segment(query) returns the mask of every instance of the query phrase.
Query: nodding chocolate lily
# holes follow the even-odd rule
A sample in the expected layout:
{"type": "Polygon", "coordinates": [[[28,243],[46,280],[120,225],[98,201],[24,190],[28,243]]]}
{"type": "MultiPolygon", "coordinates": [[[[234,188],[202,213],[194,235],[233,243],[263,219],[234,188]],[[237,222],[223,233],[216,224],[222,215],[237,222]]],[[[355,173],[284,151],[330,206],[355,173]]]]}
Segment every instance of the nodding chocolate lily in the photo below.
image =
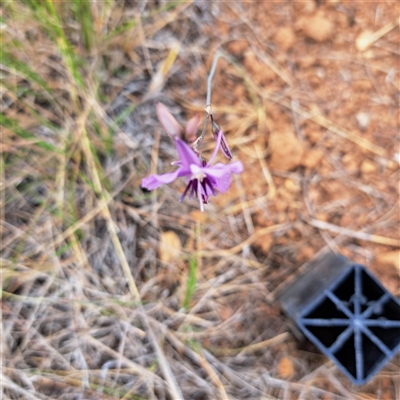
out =
{"type": "Polygon", "coordinates": [[[215,122],[211,113],[212,128],[212,132],[216,141],[220,132],[221,134],[221,149],[223,153],[228,160],[231,160],[233,157],[224,135],[222,131],[218,125],[215,122]]]}
{"type": "MultiPolygon", "coordinates": [[[[169,112],[165,106],[160,103],[157,106],[157,114],[164,127],[170,135],[174,138],[177,151],[180,159],[172,164],[179,167],[173,172],[160,175],[154,174],[150,175],[142,180],[142,187],[148,190],[153,190],[164,184],[171,183],[179,177],[187,176],[187,185],[185,190],[180,199],[181,202],[189,192],[190,199],[194,195],[198,198],[201,211],[205,211],[203,204],[207,204],[211,194],[216,195],[216,189],[221,193],[226,192],[230,186],[232,173],[240,174],[243,170],[243,164],[239,161],[225,165],[221,163],[211,165],[215,158],[222,144],[223,133],[220,129],[215,140],[217,141],[216,146],[208,162],[197,155],[191,147],[179,138],[182,129],[175,119],[169,112]]],[[[189,127],[189,122],[187,128],[189,127]]]]}

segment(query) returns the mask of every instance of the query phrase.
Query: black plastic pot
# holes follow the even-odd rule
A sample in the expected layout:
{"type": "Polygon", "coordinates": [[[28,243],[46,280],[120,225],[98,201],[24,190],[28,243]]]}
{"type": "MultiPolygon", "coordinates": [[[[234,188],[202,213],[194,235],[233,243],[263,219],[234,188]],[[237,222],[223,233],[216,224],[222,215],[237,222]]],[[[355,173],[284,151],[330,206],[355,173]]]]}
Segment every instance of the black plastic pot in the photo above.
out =
{"type": "Polygon", "coordinates": [[[362,265],[356,264],[341,255],[330,253],[313,262],[308,271],[287,288],[279,297],[282,308],[298,326],[307,338],[313,342],[321,351],[334,361],[340,370],[355,384],[362,385],[369,381],[400,349],[400,302],[384,288],[380,282],[362,265]]]}

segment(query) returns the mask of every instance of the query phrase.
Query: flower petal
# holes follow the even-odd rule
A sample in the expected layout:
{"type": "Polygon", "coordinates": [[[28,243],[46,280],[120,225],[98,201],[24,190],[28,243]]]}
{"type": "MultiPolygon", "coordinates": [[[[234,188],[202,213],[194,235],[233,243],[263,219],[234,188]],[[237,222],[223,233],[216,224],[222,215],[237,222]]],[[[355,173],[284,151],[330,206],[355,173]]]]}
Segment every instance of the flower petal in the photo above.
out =
{"type": "Polygon", "coordinates": [[[178,122],[165,105],[161,103],[157,103],[156,108],[158,118],[160,122],[161,123],[168,134],[173,137],[177,137],[181,134],[182,130],[182,128],[178,122]]]}
{"type": "Polygon", "coordinates": [[[215,186],[218,190],[220,193],[224,193],[229,189],[231,182],[231,176],[229,175],[224,175],[223,177],[216,179],[216,183],[215,186]]]}
{"type": "Polygon", "coordinates": [[[142,184],[141,186],[149,190],[153,190],[157,188],[163,184],[167,184],[172,182],[180,176],[182,176],[182,172],[181,169],[177,169],[177,170],[173,172],[160,175],[153,174],[147,177],[142,179],[142,184]]]}
{"type": "Polygon", "coordinates": [[[236,162],[228,164],[226,164],[218,163],[212,166],[207,167],[203,167],[202,170],[207,176],[211,176],[215,178],[219,178],[227,174],[235,173],[238,174],[242,172],[243,172],[243,165],[240,161],[236,161],[236,162]]]}
{"type": "Polygon", "coordinates": [[[187,141],[191,143],[195,141],[197,132],[200,122],[200,116],[201,115],[197,114],[188,121],[185,129],[186,137],[187,141]]]}
{"type": "Polygon", "coordinates": [[[231,181],[230,177],[232,173],[240,174],[243,170],[242,162],[238,161],[231,164],[225,165],[221,163],[217,163],[217,164],[211,167],[204,167],[203,171],[211,181],[212,177],[215,183],[214,187],[218,189],[222,193],[226,192],[230,185],[231,181]]]}
{"type": "Polygon", "coordinates": [[[202,168],[202,164],[199,158],[193,150],[183,141],[178,138],[176,138],[175,143],[179,156],[180,160],[182,163],[182,168],[189,173],[190,173],[190,165],[196,165],[202,168]]]}

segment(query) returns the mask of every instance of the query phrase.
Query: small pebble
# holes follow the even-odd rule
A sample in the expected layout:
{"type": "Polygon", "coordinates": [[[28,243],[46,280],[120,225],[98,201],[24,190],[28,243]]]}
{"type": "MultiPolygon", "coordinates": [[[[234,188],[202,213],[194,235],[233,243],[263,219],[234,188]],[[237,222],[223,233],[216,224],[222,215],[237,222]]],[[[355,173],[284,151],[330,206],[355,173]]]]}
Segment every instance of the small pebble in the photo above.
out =
{"type": "Polygon", "coordinates": [[[360,168],[362,173],[367,174],[376,172],[377,168],[375,164],[371,161],[367,159],[363,161],[360,168]]]}
{"type": "Polygon", "coordinates": [[[274,36],[275,41],[276,41],[283,50],[287,50],[291,48],[294,45],[296,37],[291,27],[283,27],[279,29],[278,29],[274,36]]]}
{"type": "Polygon", "coordinates": [[[356,115],[356,119],[359,126],[361,130],[365,130],[368,126],[370,121],[370,117],[368,113],[364,112],[360,112],[356,115]]]}
{"type": "Polygon", "coordinates": [[[317,76],[321,79],[325,77],[326,75],[326,70],[323,68],[317,68],[317,76]]]}
{"type": "Polygon", "coordinates": [[[303,31],[306,37],[312,39],[317,42],[323,42],[333,37],[334,37],[334,26],[332,22],[321,13],[317,13],[310,17],[305,19],[303,23],[303,31]]]}

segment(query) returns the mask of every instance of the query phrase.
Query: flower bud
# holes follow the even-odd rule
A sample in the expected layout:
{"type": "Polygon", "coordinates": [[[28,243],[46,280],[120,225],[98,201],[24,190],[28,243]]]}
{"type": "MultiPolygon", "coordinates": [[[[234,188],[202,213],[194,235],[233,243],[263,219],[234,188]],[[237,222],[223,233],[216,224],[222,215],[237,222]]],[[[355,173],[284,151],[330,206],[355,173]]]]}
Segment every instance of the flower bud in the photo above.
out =
{"type": "Polygon", "coordinates": [[[225,156],[230,161],[233,157],[225,137],[222,131],[218,125],[215,122],[211,114],[212,128],[212,130],[215,140],[217,140],[220,131],[222,136],[221,138],[221,142],[220,146],[221,150],[225,156]]]}

